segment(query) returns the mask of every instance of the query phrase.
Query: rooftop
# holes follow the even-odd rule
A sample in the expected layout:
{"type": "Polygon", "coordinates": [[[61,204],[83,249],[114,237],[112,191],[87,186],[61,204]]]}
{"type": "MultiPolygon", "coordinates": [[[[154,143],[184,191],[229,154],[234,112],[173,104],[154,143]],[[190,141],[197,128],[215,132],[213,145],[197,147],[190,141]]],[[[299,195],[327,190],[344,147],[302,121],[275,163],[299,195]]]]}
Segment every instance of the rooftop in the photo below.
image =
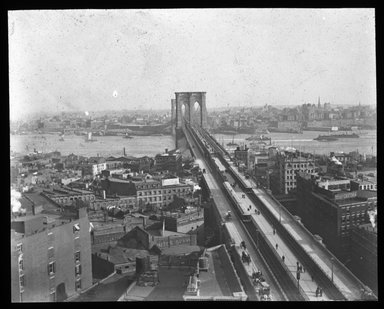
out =
{"type": "Polygon", "coordinates": [[[200,252],[202,249],[202,247],[191,245],[180,245],[178,246],[166,247],[161,249],[161,254],[164,255],[187,255],[193,252],[200,252]]]}
{"type": "MultiPolygon", "coordinates": [[[[242,287],[234,269],[224,245],[220,245],[209,249],[205,252],[208,259],[209,271],[199,271],[199,279],[201,280],[200,291],[200,296],[226,296],[233,297],[234,293],[243,292],[242,287]]],[[[160,280],[159,284],[154,287],[146,287],[134,286],[127,295],[127,299],[132,300],[159,301],[182,301],[189,282],[189,277],[195,273],[196,269],[193,267],[173,267],[171,268],[159,266],[158,273],[160,280]]],[[[196,251],[201,252],[202,248],[195,246],[181,246],[178,248],[166,248],[162,250],[162,254],[188,254],[196,251]]]]}
{"type": "Polygon", "coordinates": [[[135,262],[136,257],[144,257],[149,255],[148,250],[143,250],[131,248],[126,248],[122,247],[109,243],[100,244],[92,246],[92,253],[97,255],[102,258],[106,259],[108,258],[111,263],[116,264],[122,264],[130,262],[135,262]]]}
{"type": "Polygon", "coordinates": [[[126,275],[114,274],[103,282],[90,289],[78,297],[71,300],[71,301],[76,302],[110,302],[117,301],[125,292],[132,281],[131,277],[126,275]]]}
{"type": "Polygon", "coordinates": [[[184,236],[187,234],[183,233],[176,232],[165,230],[163,231],[162,229],[158,229],[156,230],[146,230],[147,233],[153,236],[167,237],[172,236],[184,236]]]}
{"type": "Polygon", "coordinates": [[[88,194],[92,194],[93,192],[76,188],[77,189],[64,186],[63,187],[57,186],[56,186],[49,189],[45,189],[42,191],[46,194],[51,195],[71,195],[88,194]]]}
{"type": "Polygon", "coordinates": [[[233,296],[233,293],[244,292],[234,269],[234,267],[230,261],[228,253],[223,245],[221,245],[213,248],[207,249],[206,254],[208,257],[208,262],[209,266],[208,271],[199,271],[199,279],[201,280],[200,291],[200,296],[233,296]]]}

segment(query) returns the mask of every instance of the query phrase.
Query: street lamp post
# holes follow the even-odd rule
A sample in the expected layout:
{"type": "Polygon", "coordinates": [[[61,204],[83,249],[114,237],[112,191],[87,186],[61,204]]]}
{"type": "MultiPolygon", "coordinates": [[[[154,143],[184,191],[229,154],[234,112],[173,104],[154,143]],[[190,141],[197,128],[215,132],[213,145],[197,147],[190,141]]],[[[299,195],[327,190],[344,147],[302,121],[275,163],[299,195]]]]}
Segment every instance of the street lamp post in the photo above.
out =
{"type": "Polygon", "coordinates": [[[300,279],[300,273],[298,270],[296,275],[297,275],[296,279],[297,277],[297,281],[299,292],[300,290],[300,283],[299,285],[300,279]]]}

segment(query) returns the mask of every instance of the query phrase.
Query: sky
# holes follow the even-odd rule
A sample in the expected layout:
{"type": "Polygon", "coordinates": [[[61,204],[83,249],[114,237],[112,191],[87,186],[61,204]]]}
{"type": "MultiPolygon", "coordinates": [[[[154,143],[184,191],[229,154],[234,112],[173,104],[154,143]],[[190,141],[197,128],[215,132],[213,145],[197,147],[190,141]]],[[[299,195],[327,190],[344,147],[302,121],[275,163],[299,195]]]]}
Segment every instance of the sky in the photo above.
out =
{"type": "Polygon", "coordinates": [[[319,95],[322,101],[337,105],[350,104],[376,105],[375,9],[182,9],[150,10],[52,10],[8,11],[10,120],[16,120],[30,113],[43,112],[155,109],[169,109],[176,92],[206,91],[206,108],[240,106],[285,105],[294,106],[305,103],[317,103],[319,95]]]}

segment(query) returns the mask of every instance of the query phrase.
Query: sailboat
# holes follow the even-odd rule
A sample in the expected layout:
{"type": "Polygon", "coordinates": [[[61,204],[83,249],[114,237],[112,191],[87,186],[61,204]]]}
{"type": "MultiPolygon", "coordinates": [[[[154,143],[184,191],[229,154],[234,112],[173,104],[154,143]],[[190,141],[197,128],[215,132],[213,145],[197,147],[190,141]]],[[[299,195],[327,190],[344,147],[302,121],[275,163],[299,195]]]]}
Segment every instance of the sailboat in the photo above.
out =
{"type": "Polygon", "coordinates": [[[93,139],[92,136],[92,132],[88,132],[85,139],[85,142],[93,142],[97,140],[95,139],[93,139]]]}
{"type": "Polygon", "coordinates": [[[240,146],[238,144],[234,142],[234,136],[236,135],[233,135],[232,142],[228,143],[227,142],[227,146],[240,146]]]}

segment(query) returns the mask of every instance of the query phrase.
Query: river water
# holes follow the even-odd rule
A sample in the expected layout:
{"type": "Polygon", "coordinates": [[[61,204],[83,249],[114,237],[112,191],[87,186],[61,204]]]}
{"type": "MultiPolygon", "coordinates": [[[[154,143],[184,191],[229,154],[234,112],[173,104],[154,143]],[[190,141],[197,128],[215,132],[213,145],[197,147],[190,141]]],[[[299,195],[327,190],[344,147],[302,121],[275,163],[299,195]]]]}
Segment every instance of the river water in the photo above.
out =
{"type": "MultiPolygon", "coordinates": [[[[324,154],[329,155],[330,152],[343,152],[347,153],[358,150],[362,154],[376,155],[377,148],[376,135],[377,137],[376,130],[366,130],[360,134],[360,138],[341,138],[336,141],[330,142],[321,142],[313,139],[320,135],[326,135],[326,132],[310,131],[304,131],[303,134],[279,133],[270,133],[266,135],[272,139],[272,145],[284,147],[292,147],[303,152],[309,152],[317,154],[324,154]]],[[[219,134],[214,134],[214,136],[219,143],[224,145],[224,147],[229,148],[226,144],[233,141],[240,145],[249,145],[250,141],[244,139],[252,135],[246,134],[231,135],[219,134]]]]}
{"type": "MultiPolygon", "coordinates": [[[[56,150],[61,152],[62,155],[74,154],[86,156],[122,156],[124,146],[127,155],[139,157],[147,155],[152,157],[159,153],[164,152],[165,148],[172,149],[176,146],[172,136],[168,135],[158,136],[136,136],[132,139],[126,139],[119,136],[96,136],[94,142],[84,142],[84,136],[69,135],[64,137],[64,141],[59,141],[59,136],[51,134],[37,134],[35,135],[10,135],[10,144],[11,150],[18,153],[25,154],[32,152],[35,148],[39,151],[47,152],[56,150]]],[[[342,151],[346,153],[357,150],[361,153],[376,155],[377,146],[376,143],[376,130],[370,130],[365,134],[361,134],[359,138],[346,138],[331,142],[320,142],[312,139],[325,132],[310,131],[306,131],[302,134],[280,133],[271,133],[267,135],[272,138],[272,145],[286,147],[293,147],[304,152],[310,152],[318,154],[328,154],[332,151],[337,152],[342,151]]],[[[246,134],[231,135],[219,134],[213,134],[218,142],[225,145],[233,140],[240,145],[245,144],[250,143],[244,139],[252,135],[246,134]]]]}
{"type": "Polygon", "coordinates": [[[64,137],[64,141],[59,141],[60,136],[51,134],[38,134],[34,135],[10,135],[10,144],[11,150],[17,153],[26,154],[34,151],[34,147],[37,151],[48,152],[57,150],[63,155],[75,154],[89,157],[98,155],[103,156],[122,156],[124,147],[127,155],[139,157],[144,156],[154,156],[159,153],[163,153],[166,147],[170,150],[175,148],[175,143],[171,135],[155,136],[136,136],[131,139],[127,139],[120,136],[95,136],[93,142],[85,142],[85,136],[69,135],[64,137]]]}

